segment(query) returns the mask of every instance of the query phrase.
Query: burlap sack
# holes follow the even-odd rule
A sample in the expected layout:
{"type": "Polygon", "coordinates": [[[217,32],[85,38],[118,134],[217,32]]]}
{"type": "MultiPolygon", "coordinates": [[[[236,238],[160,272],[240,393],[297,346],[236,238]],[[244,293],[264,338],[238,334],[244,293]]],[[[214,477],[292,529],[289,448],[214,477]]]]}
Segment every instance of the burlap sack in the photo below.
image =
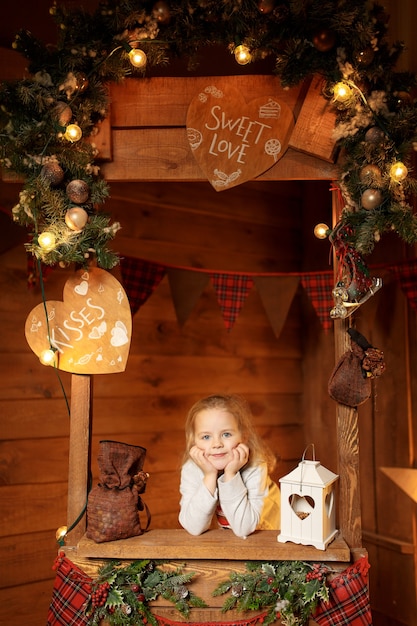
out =
{"type": "Polygon", "coordinates": [[[140,535],[148,528],[150,521],[150,515],[149,511],[139,495],[145,491],[148,474],[142,471],[146,453],[146,448],[113,441],[103,440],[99,445],[98,463],[100,472],[100,482],[90,492],[87,505],[87,528],[86,535],[98,543],[128,538],[134,536],[140,535]],[[138,512],[145,509],[147,514],[147,524],[143,529],[138,512]]]}

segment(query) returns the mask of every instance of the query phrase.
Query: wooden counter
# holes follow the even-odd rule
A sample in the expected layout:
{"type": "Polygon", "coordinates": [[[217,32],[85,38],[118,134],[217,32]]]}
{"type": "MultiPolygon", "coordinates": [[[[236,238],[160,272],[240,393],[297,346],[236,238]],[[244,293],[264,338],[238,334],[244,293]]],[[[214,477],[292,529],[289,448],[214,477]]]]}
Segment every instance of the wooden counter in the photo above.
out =
{"type": "Polygon", "coordinates": [[[257,531],[245,539],[236,537],[231,531],[219,529],[211,530],[199,536],[193,536],[181,529],[154,529],[138,537],[98,544],[84,536],[78,544],[77,553],[80,558],[121,559],[141,559],[146,558],[168,560],[192,560],[211,559],[215,560],[262,561],[296,560],[315,561],[334,561],[349,562],[351,557],[349,548],[340,535],[323,551],[311,546],[305,546],[292,543],[279,543],[277,539],[278,531],[257,531]]]}

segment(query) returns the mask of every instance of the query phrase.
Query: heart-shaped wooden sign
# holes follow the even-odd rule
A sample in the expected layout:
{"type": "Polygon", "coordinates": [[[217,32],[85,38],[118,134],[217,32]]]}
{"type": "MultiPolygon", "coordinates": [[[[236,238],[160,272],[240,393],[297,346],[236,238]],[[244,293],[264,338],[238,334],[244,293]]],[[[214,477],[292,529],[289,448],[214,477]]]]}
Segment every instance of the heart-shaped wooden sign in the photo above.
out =
{"type": "Polygon", "coordinates": [[[257,177],[275,164],[285,154],[294,125],[294,116],[289,106],[272,96],[260,97],[246,103],[241,93],[235,89],[219,89],[214,85],[210,85],[205,88],[191,101],[187,114],[187,137],[194,157],[207,178],[216,191],[225,190],[257,177]]]}
{"type": "Polygon", "coordinates": [[[98,268],[92,268],[87,271],[81,270],[76,272],[65,284],[63,292],[63,301],[47,301],[36,306],[26,318],[25,333],[29,346],[37,356],[41,356],[42,352],[51,348],[55,349],[56,367],[61,370],[78,374],[101,374],[121,372],[125,370],[131,342],[132,317],[127,295],[118,280],[109,273],[98,268]]]}

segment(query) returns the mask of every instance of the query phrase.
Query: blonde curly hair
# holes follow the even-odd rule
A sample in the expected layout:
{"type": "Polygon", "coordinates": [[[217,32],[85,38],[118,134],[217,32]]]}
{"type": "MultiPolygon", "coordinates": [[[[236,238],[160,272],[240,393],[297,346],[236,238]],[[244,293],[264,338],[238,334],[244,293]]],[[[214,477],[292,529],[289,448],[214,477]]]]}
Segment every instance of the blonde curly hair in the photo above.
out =
{"type": "Polygon", "coordinates": [[[197,415],[202,411],[208,409],[218,409],[228,411],[236,420],[237,426],[242,434],[242,442],[248,446],[249,450],[249,458],[247,466],[251,466],[266,462],[270,474],[276,465],[276,458],[270,449],[256,432],[252,422],[253,418],[249,403],[242,397],[235,394],[213,394],[198,400],[190,409],[187,416],[185,424],[186,449],[184,456],[184,462],[190,458],[189,453],[190,449],[195,445],[195,423],[197,415]]]}

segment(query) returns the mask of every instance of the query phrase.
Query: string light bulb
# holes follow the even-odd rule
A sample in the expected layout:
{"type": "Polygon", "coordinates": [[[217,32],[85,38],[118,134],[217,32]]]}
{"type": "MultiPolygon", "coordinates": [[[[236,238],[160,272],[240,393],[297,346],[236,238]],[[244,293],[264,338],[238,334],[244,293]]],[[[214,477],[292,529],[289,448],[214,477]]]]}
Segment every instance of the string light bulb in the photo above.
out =
{"type": "Polygon", "coordinates": [[[352,91],[350,87],[344,82],[339,82],[334,85],[333,90],[334,100],[341,103],[348,101],[352,96],[352,91]]]}
{"type": "Polygon", "coordinates": [[[54,349],[50,348],[42,351],[39,356],[39,359],[42,364],[48,366],[55,366],[56,362],[56,352],[54,349]]]}
{"type": "Polygon", "coordinates": [[[55,248],[56,244],[56,240],[55,236],[52,232],[46,231],[45,231],[38,236],[38,244],[45,252],[49,252],[53,250],[55,248]]]}
{"type": "Polygon", "coordinates": [[[324,223],[318,223],[314,228],[314,234],[316,238],[321,239],[326,239],[328,235],[329,231],[329,227],[324,223]]]}
{"type": "Polygon", "coordinates": [[[64,540],[68,532],[68,530],[67,526],[62,526],[58,528],[56,532],[56,539],[59,545],[64,545],[64,540]]]}
{"type": "Polygon", "coordinates": [[[234,50],[234,54],[236,62],[241,65],[245,65],[252,61],[252,56],[250,50],[246,45],[242,44],[237,46],[234,50]]]}
{"type": "Polygon", "coordinates": [[[390,176],[392,180],[398,183],[404,181],[408,174],[408,170],[404,163],[400,161],[396,161],[390,168],[390,176]]]}
{"type": "Polygon", "coordinates": [[[147,58],[146,53],[142,50],[138,48],[133,48],[129,51],[128,55],[130,60],[130,62],[134,67],[141,68],[145,67],[147,63],[147,58]]]}
{"type": "Polygon", "coordinates": [[[82,131],[80,127],[76,124],[75,123],[73,124],[69,124],[66,128],[66,130],[64,134],[64,138],[71,142],[76,142],[80,140],[82,136],[82,131]]]}

